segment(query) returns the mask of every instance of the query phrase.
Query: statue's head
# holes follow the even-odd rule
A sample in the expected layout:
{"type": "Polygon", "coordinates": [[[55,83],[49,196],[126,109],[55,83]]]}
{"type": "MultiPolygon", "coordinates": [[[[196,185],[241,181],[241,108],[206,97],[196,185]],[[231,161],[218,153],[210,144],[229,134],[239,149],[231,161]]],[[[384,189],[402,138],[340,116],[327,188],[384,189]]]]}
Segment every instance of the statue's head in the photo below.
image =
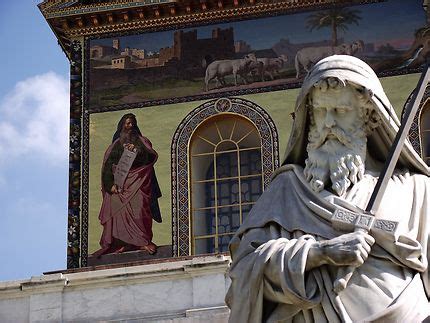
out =
{"type": "Polygon", "coordinates": [[[355,184],[364,174],[364,165],[366,154],[366,138],[378,124],[379,119],[374,105],[370,99],[371,97],[369,90],[363,87],[335,77],[327,77],[319,80],[314,84],[307,97],[307,108],[309,120],[309,126],[307,150],[304,173],[313,190],[319,192],[331,181],[333,191],[342,196],[351,184],[355,184]]]}
{"type": "MultiPolygon", "coordinates": [[[[384,162],[387,158],[389,149],[392,144],[400,123],[386,95],[378,78],[370,66],[358,58],[347,55],[333,55],[318,62],[309,72],[304,81],[296,103],[294,114],[294,121],[284,159],[282,164],[297,164],[303,166],[306,177],[309,181],[313,190],[319,191],[330,185],[336,194],[343,195],[349,187],[362,177],[365,169],[366,156],[370,156],[376,161],[384,162]]],[[[399,161],[400,166],[415,170],[430,175],[428,168],[409,143],[405,143],[399,161]]]]}

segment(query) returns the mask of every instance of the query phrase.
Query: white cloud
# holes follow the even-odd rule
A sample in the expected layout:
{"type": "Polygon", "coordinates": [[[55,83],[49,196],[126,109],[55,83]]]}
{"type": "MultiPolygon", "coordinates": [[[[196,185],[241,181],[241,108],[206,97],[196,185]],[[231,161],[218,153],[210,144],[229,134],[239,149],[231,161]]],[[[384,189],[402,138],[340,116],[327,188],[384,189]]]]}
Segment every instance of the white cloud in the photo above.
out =
{"type": "Polygon", "coordinates": [[[68,156],[69,110],[69,83],[65,78],[53,72],[49,72],[23,80],[17,83],[12,91],[0,99],[0,162],[11,162],[18,157],[36,157],[41,158],[53,164],[67,160],[68,156]]]}

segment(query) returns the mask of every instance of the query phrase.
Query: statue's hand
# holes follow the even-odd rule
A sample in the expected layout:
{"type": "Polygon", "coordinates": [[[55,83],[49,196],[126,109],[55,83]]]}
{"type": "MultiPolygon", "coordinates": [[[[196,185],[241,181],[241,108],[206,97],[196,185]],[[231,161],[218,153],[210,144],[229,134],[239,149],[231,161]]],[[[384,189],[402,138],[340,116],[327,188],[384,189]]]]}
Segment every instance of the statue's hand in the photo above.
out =
{"type": "Polygon", "coordinates": [[[375,241],[369,234],[359,231],[353,232],[339,236],[330,240],[317,242],[310,248],[307,260],[306,270],[308,270],[325,264],[337,266],[352,266],[357,267],[362,265],[370,253],[371,247],[375,241]]]}
{"type": "Polygon", "coordinates": [[[353,266],[357,267],[362,265],[367,258],[372,246],[375,241],[373,237],[368,234],[361,231],[358,231],[345,234],[330,240],[322,241],[320,245],[327,264],[339,266],[353,266]]]}

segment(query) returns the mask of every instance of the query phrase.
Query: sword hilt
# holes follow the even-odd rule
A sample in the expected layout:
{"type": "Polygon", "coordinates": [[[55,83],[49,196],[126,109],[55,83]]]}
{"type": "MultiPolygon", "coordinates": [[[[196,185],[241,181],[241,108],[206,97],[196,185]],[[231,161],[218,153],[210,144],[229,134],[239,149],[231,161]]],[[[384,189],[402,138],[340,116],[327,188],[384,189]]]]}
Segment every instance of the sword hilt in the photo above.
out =
{"type": "MultiPolygon", "coordinates": [[[[331,221],[334,228],[341,231],[350,231],[368,233],[372,231],[376,231],[381,235],[395,242],[395,234],[398,224],[398,222],[380,219],[375,219],[374,215],[363,213],[361,214],[342,209],[336,209],[333,213],[331,221]]],[[[338,274],[337,278],[333,284],[333,290],[337,293],[345,289],[356,267],[352,266],[345,266],[339,268],[338,274]]]]}

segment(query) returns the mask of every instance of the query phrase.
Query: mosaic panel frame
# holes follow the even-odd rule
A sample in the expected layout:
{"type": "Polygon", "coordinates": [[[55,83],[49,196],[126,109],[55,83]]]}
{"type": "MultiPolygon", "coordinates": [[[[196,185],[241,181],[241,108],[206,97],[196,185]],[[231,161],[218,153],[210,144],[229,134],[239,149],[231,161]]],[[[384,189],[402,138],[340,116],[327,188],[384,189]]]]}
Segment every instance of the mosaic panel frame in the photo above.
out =
{"type": "MultiPolygon", "coordinates": [[[[128,104],[107,106],[89,110],[88,100],[89,90],[89,43],[90,39],[145,33],[208,25],[230,21],[236,21],[292,14],[305,11],[372,3],[384,2],[387,0],[352,0],[339,3],[327,3],[303,5],[297,4],[297,7],[281,7],[255,12],[240,12],[235,16],[217,16],[216,13],[207,12],[204,17],[199,14],[194,14],[184,19],[177,20],[173,23],[164,22],[160,20],[151,24],[129,25],[101,29],[91,33],[75,35],[83,38],[72,42],[70,58],[71,70],[70,85],[71,89],[70,106],[70,143],[68,233],[67,260],[67,268],[87,267],[88,245],[88,221],[89,153],[89,117],[91,113],[96,113],[140,108],[200,100],[212,100],[196,108],[188,117],[193,113],[205,113],[203,107],[207,108],[212,104],[214,113],[223,113],[222,108],[215,109],[215,102],[222,100],[228,100],[234,108],[241,106],[256,113],[267,114],[270,128],[267,132],[271,138],[273,146],[272,158],[265,158],[263,162],[272,165],[273,169],[279,166],[279,155],[278,138],[275,125],[263,108],[249,101],[229,97],[301,87],[301,82],[248,89],[237,89],[226,92],[184,97],[178,97],[128,104]],[[71,97],[74,90],[78,96],[71,97]]],[[[171,146],[172,182],[172,240],[174,255],[189,255],[190,248],[189,225],[188,223],[187,239],[180,239],[179,229],[185,222],[183,215],[185,211],[178,206],[183,207],[183,203],[177,199],[178,193],[188,193],[188,188],[184,188],[183,182],[189,172],[179,174],[178,169],[180,161],[178,156],[180,141],[179,133],[184,130],[185,124],[189,125],[186,117],[178,127],[171,146]]],[[[419,119],[424,103],[430,94],[427,87],[425,96],[409,133],[409,137],[415,149],[421,154],[421,142],[419,130],[419,119]]],[[[386,76],[407,74],[422,71],[421,68],[412,70],[403,70],[399,73],[379,73],[379,77],[386,76]]],[[[264,186],[268,184],[272,170],[265,173],[264,186]]]]}

